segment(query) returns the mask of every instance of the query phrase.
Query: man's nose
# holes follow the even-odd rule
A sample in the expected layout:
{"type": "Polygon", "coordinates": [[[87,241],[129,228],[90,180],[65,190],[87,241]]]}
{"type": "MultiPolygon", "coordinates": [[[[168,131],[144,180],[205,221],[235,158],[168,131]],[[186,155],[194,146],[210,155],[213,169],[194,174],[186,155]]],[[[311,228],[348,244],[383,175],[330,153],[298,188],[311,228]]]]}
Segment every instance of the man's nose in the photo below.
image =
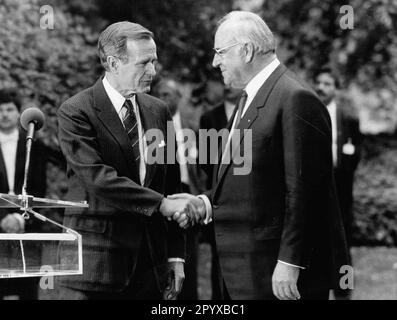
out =
{"type": "Polygon", "coordinates": [[[220,60],[218,56],[219,55],[215,53],[214,56],[212,64],[213,67],[216,68],[219,66],[220,60]]]}
{"type": "Polygon", "coordinates": [[[156,75],[156,71],[155,66],[153,63],[151,63],[148,68],[148,72],[147,73],[152,76],[154,77],[156,75]]]}

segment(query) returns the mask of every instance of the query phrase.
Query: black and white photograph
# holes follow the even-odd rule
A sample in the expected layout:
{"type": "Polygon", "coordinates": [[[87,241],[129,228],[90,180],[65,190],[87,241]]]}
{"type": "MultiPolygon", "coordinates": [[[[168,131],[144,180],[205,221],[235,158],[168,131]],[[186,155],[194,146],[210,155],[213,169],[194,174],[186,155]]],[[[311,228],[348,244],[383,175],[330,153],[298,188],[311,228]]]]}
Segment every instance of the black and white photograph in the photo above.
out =
{"type": "Polygon", "coordinates": [[[147,316],[231,315],[247,317],[248,301],[307,300],[397,300],[397,33],[397,2],[393,0],[111,0],[0,0],[0,300],[145,300],[147,316]]]}

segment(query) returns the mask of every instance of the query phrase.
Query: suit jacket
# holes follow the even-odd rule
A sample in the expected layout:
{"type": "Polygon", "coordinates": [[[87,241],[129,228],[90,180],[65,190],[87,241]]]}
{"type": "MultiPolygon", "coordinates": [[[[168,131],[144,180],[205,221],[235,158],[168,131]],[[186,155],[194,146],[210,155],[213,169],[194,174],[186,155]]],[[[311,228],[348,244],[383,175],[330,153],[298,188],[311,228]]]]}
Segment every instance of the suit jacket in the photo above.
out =
{"type": "MultiPolygon", "coordinates": [[[[40,140],[35,140],[32,145],[29,172],[28,176],[27,193],[36,197],[45,197],[46,191],[46,165],[48,161],[50,161],[58,164],[62,163],[62,156],[60,151],[52,149],[43,144],[40,140]]],[[[21,194],[23,185],[26,154],[26,130],[20,129],[17,145],[15,166],[14,187],[15,194],[21,194]]],[[[9,193],[9,188],[6,168],[2,151],[0,147],[0,193],[9,193]]],[[[27,232],[37,231],[43,223],[34,218],[30,218],[25,227],[27,232]]],[[[10,209],[0,210],[0,219],[10,212],[16,212],[16,210],[10,209]]]]}
{"type": "MultiPolygon", "coordinates": [[[[86,290],[121,290],[127,286],[133,278],[140,248],[145,244],[149,249],[148,271],[153,268],[157,276],[157,284],[160,291],[164,286],[162,274],[167,263],[167,257],[185,257],[185,246],[184,235],[176,223],[167,221],[157,210],[164,196],[180,191],[180,176],[178,164],[159,164],[147,165],[144,187],[140,185],[139,172],[134,160],[129,138],[117,114],[106,93],[100,78],[94,86],[83,91],[64,102],[58,111],[60,145],[67,161],[68,192],[67,199],[75,201],[88,200],[89,209],[69,209],[65,211],[64,225],[80,232],[83,236],[83,276],[63,277],[59,280],[68,286],[86,290]]],[[[167,121],[172,121],[163,102],[146,94],[136,94],[144,130],[159,128],[164,134],[164,141],[167,141],[167,121]]],[[[59,248],[60,258],[67,258],[69,248],[64,245],[59,248]]],[[[157,149],[167,155],[167,146],[157,149]]]]}
{"type": "MultiPolygon", "coordinates": [[[[46,155],[48,154],[47,149],[40,141],[35,141],[32,146],[30,167],[28,179],[27,191],[28,193],[37,197],[42,197],[45,195],[46,185],[46,155]]],[[[14,190],[15,194],[21,194],[24,176],[24,171],[26,155],[26,131],[20,129],[19,136],[17,144],[14,183],[14,190]]],[[[0,150],[0,193],[8,193],[9,189],[6,168],[2,151],[0,150]]]]}
{"type": "Polygon", "coordinates": [[[244,139],[241,138],[240,146],[245,153],[251,154],[252,170],[247,175],[235,175],[233,171],[238,167],[235,163],[221,165],[219,178],[214,173],[214,184],[209,196],[212,203],[217,246],[222,275],[232,299],[273,299],[271,279],[277,260],[307,268],[299,273],[298,289],[302,292],[319,288],[328,288],[338,284],[340,266],[347,264],[348,259],[343,227],[337,202],[333,177],[331,142],[331,123],[327,110],[314,93],[284,66],[280,65],[263,84],[239,124],[238,129],[252,129],[252,148],[248,147],[244,150],[244,139]]]}
{"type": "MultiPolygon", "coordinates": [[[[206,112],[201,116],[200,121],[200,129],[207,129],[205,130],[215,129],[218,131],[226,127],[228,122],[224,103],[221,103],[212,109],[206,112]]],[[[201,166],[207,176],[206,183],[207,189],[210,189],[212,185],[212,180],[214,165],[210,163],[209,159],[211,158],[207,157],[207,162],[201,166]]],[[[207,145],[207,155],[210,156],[210,149],[207,145]]]]}

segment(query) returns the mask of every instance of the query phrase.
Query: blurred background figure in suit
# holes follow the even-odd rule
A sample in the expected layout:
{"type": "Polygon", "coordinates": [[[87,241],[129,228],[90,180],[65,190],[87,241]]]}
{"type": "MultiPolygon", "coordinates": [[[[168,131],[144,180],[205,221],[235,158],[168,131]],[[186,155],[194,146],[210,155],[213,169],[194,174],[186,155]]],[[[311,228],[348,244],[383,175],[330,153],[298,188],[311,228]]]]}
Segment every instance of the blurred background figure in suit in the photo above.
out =
{"type": "MultiPolygon", "coordinates": [[[[361,135],[359,127],[359,120],[351,103],[338,92],[340,88],[340,81],[338,76],[335,71],[328,67],[323,67],[314,75],[315,88],[320,98],[326,106],[331,118],[332,126],[332,147],[334,171],[337,192],[345,230],[347,243],[350,249],[352,244],[351,241],[353,223],[354,219],[353,214],[353,194],[354,174],[360,159],[361,139],[361,135]]],[[[346,294],[350,291],[344,290],[338,293],[338,289],[334,292],[336,297],[347,298],[346,294]]]]}
{"type": "MultiPolygon", "coordinates": [[[[227,125],[232,115],[238,99],[242,93],[241,89],[237,89],[225,86],[224,89],[224,100],[217,104],[214,108],[203,113],[200,119],[200,129],[205,129],[207,130],[214,129],[218,131],[227,127],[227,125]]],[[[217,265],[216,256],[216,248],[213,224],[202,225],[203,235],[203,240],[211,245],[211,282],[212,300],[217,300],[221,298],[220,289],[218,285],[217,265]]],[[[214,165],[210,161],[210,147],[207,143],[207,159],[206,163],[201,165],[202,170],[205,172],[206,176],[205,185],[207,190],[211,189],[212,186],[214,165]]],[[[221,143],[221,139],[219,139],[219,143],[221,143]]]]}
{"type": "MultiPolygon", "coordinates": [[[[224,92],[224,100],[218,104],[212,109],[206,112],[204,112],[200,119],[200,129],[215,129],[218,131],[225,128],[233,113],[237,101],[241,94],[241,89],[237,89],[229,87],[225,87],[224,92]]],[[[213,169],[214,165],[210,163],[209,159],[205,164],[201,166],[205,172],[207,176],[206,183],[206,189],[210,189],[212,186],[212,177],[213,169]]],[[[208,157],[210,154],[208,148],[207,153],[208,157]]]]}
{"type": "MultiPolygon", "coordinates": [[[[177,151],[179,162],[182,186],[182,191],[196,195],[203,191],[204,177],[197,164],[198,155],[197,144],[195,140],[189,141],[190,145],[184,146],[186,142],[184,138],[183,129],[187,129],[194,130],[194,126],[191,122],[195,119],[190,119],[185,106],[183,105],[181,86],[178,82],[171,78],[163,77],[156,85],[153,91],[155,96],[167,103],[174,124],[178,151],[177,151]],[[182,151],[189,150],[186,152],[182,151]]],[[[181,293],[178,297],[179,300],[198,300],[198,293],[197,289],[198,285],[197,265],[198,261],[198,242],[200,230],[200,226],[196,225],[193,231],[187,234],[187,257],[185,265],[185,278],[181,293]]]]}
{"type": "MultiPolygon", "coordinates": [[[[15,195],[21,194],[24,176],[24,170],[26,154],[26,132],[19,125],[21,106],[21,101],[17,94],[16,90],[6,89],[0,89],[0,193],[15,195]]],[[[51,161],[57,163],[62,160],[60,150],[54,150],[48,147],[38,139],[33,143],[27,189],[28,194],[38,197],[44,197],[46,192],[46,161],[51,161]]],[[[19,278],[17,279],[2,279],[0,287],[0,297],[7,299],[11,299],[32,300],[37,299],[37,278],[19,278]]],[[[24,219],[21,214],[9,209],[0,209],[0,232],[13,233],[35,232],[39,231],[42,223],[33,217],[27,220],[24,219]]],[[[11,260],[14,254],[20,255],[20,251],[12,250],[9,252],[11,260]]],[[[40,264],[40,252],[36,252],[38,266],[40,264]]]]}

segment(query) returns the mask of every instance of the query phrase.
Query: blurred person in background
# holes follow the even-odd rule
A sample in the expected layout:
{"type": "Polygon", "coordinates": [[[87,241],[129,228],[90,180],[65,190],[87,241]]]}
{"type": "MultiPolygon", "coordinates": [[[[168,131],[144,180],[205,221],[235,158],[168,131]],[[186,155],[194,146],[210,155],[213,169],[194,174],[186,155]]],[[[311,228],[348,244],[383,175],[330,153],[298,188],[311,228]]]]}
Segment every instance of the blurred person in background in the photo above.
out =
{"type": "MultiPolygon", "coordinates": [[[[195,130],[191,124],[194,119],[189,119],[184,109],[187,106],[181,105],[182,95],[179,83],[172,78],[163,77],[156,85],[153,90],[154,95],[166,103],[171,115],[175,129],[178,152],[179,164],[183,192],[191,193],[196,195],[203,191],[204,177],[197,163],[198,155],[197,145],[196,141],[191,141],[192,145],[184,146],[185,142],[182,129],[188,129],[195,130]],[[186,152],[182,151],[189,150],[186,152]]],[[[197,273],[198,253],[198,242],[200,230],[200,226],[196,225],[187,235],[187,258],[185,264],[185,278],[182,290],[178,298],[180,300],[198,300],[198,277],[197,273]]]]}
{"type": "MultiPolygon", "coordinates": [[[[207,129],[205,130],[213,129],[220,130],[226,128],[227,124],[232,116],[235,106],[241,94],[241,89],[237,89],[229,87],[224,87],[224,99],[219,103],[212,109],[204,112],[200,118],[200,129],[207,129]]],[[[206,185],[207,189],[210,189],[212,185],[212,179],[213,169],[214,165],[210,163],[209,158],[206,163],[201,166],[205,172],[207,177],[206,181],[206,185]]],[[[210,155],[209,150],[207,152],[208,157],[210,155]]]]}
{"type": "MultiPolygon", "coordinates": [[[[21,194],[23,185],[26,154],[26,131],[19,126],[21,107],[21,100],[16,90],[8,89],[0,89],[0,193],[15,195],[21,194]]],[[[40,140],[33,141],[31,154],[30,167],[28,178],[27,193],[36,197],[44,197],[46,192],[46,164],[48,160],[58,165],[63,160],[60,150],[55,150],[47,146],[40,140]]],[[[19,278],[17,279],[4,279],[0,280],[0,296],[6,299],[10,299],[33,300],[37,299],[37,278],[19,278]]],[[[42,222],[31,216],[27,221],[16,210],[6,209],[0,209],[0,232],[11,233],[38,232],[43,222],[42,222]]],[[[13,250],[9,252],[11,260],[14,256],[19,258],[21,252],[13,250]]],[[[40,252],[30,252],[28,254],[37,256],[37,264],[40,265],[40,252]]]]}
{"type": "MultiPolygon", "coordinates": [[[[338,198],[342,216],[347,242],[349,250],[351,246],[354,216],[353,215],[353,193],[354,175],[360,159],[361,141],[361,134],[359,128],[359,120],[351,103],[342,97],[337,91],[341,89],[339,78],[335,71],[328,67],[323,67],[314,74],[315,89],[317,93],[329,112],[332,124],[332,150],[335,180],[338,198]]],[[[334,293],[337,298],[348,298],[350,293],[348,290],[335,290],[334,293]]]]}

